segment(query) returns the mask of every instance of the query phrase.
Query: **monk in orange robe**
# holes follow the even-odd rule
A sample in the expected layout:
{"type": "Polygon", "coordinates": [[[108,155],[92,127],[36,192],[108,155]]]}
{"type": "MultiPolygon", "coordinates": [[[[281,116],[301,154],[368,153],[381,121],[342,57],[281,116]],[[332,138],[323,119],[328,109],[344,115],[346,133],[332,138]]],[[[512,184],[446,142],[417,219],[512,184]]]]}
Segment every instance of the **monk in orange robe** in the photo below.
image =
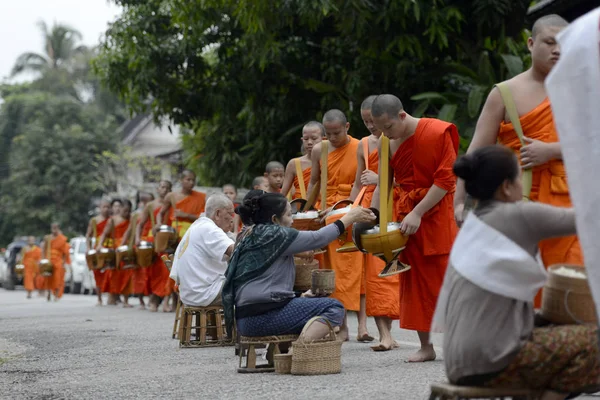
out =
{"type": "Polygon", "coordinates": [[[42,252],[40,247],[35,244],[35,237],[31,236],[28,239],[28,245],[22,249],[22,259],[21,261],[24,266],[24,286],[27,293],[27,298],[30,299],[35,288],[35,278],[39,270],[39,262],[42,257],[42,252]]]}
{"type": "MultiPolygon", "coordinates": [[[[119,297],[123,294],[123,308],[130,308],[133,306],[128,303],[129,296],[132,292],[132,282],[133,270],[120,270],[117,265],[117,269],[109,271],[105,278],[104,291],[109,291],[109,298],[108,305],[116,305],[119,297]]],[[[104,230],[97,245],[98,250],[106,238],[110,237],[113,241],[113,248],[117,248],[122,242],[123,237],[129,226],[130,222],[132,203],[128,200],[124,200],[120,215],[112,216],[104,230]]]]}
{"type": "Polygon", "coordinates": [[[284,179],[284,165],[277,161],[270,161],[266,166],[264,175],[268,182],[269,187],[268,192],[275,193],[281,193],[282,184],[284,179]]]}
{"type": "MultiPolygon", "coordinates": [[[[528,199],[555,206],[572,207],[566,175],[551,108],[544,85],[544,80],[558,60],[560,52],[555,36],[569,24],[558,15],[549,15],[536,20],[532,30],[532,36],[528,40],[528,47],[532,56],[532,65],[530,69],[503,83],[510,91],[523,132],[525,145],[522,145],[509,116],[499,89],[495,88],[490,92],[477,123],[475,132],[467,154],[479,148],[499,142],[514,150],[520,157],[523,169],[532,169],[532,186],[528,199]]],[[[576,235],[541,241],[539,246],[542,260],[545,266],[561,263],[583,265],[583,255],[576,235]]],[[[465,196],[464,182],[458,179],[457,192],[455,200],[455,215],[458,221],[462,221],[464,208],[465,196]]],[[[541,291],[533,302],[536,309],[541,306],[541,291]]]]}
{"type": "MultiPolygon", "coordinates": [[[[159,198],[147,204],[144,210],[140,215],[140,219],[136,229],[136,246],[139,246],[141,241],[153,242],[154,238],[152,229],[156,224],[157,219],[165,198],[172,188],[171,181],[164,180],[159,183],[157,190],[158,197],[159,198]]],[[[159,255],[155,255],[154,262],[151,266],[142,269],[147,270],[148,282],[150,295],[149,310],[152,312],[157,312],[161,299],[171,294],[167,292],[167,286],[169,279],[169,272],[159,255]]]]}
{"type": "MultiPolygon", "coordinates": [[[[110,203],[106,200],[102,200],[100,204],[100,214],[90,219],[86,234],[86,242],[88,250],[96,247],[96,244],[99,240],[110,218],[110,203]]],[[[106,276],[105,272],[101,270],[93,270],[94,275],[98,300],[97,306],[103,306],[102,297],[102,289],[104,285],[104,281],[106,276]]],[[[108,244],[108,246],[112,246],[112,244],[108,244]]]]}
{"type": "MultiPolygon", "coordinates": [[[[193,190],[195,185],[196,177],[195,173],[189,170],[184,170],[181,177],[181,192],[171,192],[165,198],[161,210],[158,214],[156,230],[165,220],[166,216],[169,215],[172,221],[171,225],[175,228],[178,234],[178,240],[180,240],[194,221],[203,213],[205,208],[206,196],[204,193],[193,190]]],[[[166,290],[171,296],[172,303],[170,306],[167,300],[163,306],[163,311],[168,312],[174,311],[176,299],[176,294],[173,288],[175,283],[172,279],[168,279],[167,283],[166,290]]]]}
{"type": "MultiPolygon", "coordinates": [[[[373,316],[378,327],[380,344],[371,348],[375,351],[387,351],[398,346],[391,334],[392,320],[399,318],[399,277],[395,275],[384,277],[379,277],[380,271],[384,269],[386,263],[371,254],[363,254],[364,276],[364,292],[361,292],[361,301],[365,301],[364,308],[367,316],[373,316]]],[[[364,194],[360,202],[361,206],[367,208],[371,207],[372,198],[378,183],[378,172],[379,158],[378,149],[381,132],[375,128],[371,114],[371,107],[376,96],[368,96],[361,105],[361,116],[365,125],[371,134],[366,138],[362,139],[357,151],[357,159],[358,167],[354,185],[350,199],[356,201],[357,197],[364,188],[364,194]]]]}
{"type": "MultiPolygon", "coordinates": [[[[436,356],[430,337],[431,322],[445,273],[451,248],[458,229],[453,217],[453,198],[456,182],[452,169],[458,153],[459,138],[457,128],[452,124],[440,120],[424,118],[418,119],[411,116],[404,111],[401,101],[394,94],[379,95],[374,101],[371,110],[375,127],[390,139],[390,150],[391,160],[381,160],[380,164],[387,161],[394,173],[394,178],[399,189],[399,196],[393,207],[397,218],[401,222],[400,229],[405,235],[410,235],[405,249],[400,254],[401,261],[413,267],[400,275],[400,327],[417,331],[422,347],[409,358],[408,362],[420,362],[434,360],[436,356]]],[[[372,206],[379,204],[379,187],[373,197],[372,206]]]]}
{"type": "Polygon", "coordinates": [[[297,158],[291,159],[288,163],[285,169],[285,173],[281,193],[287,196],[293,188],[292,199],[308,199],[308,194],[307,190],[310,182],[311,172],[311,156],[314,145],[320,143],[325,135],[325,130],[322,124],[316,121],[310,121],[302,128],[302,143],[303,155],[297,158]]]}
{"type": "MultiPolygon", "coordinates": [[[[336,202],[349,198],[356,175],[357,165],[356,157],[359,141],[348,135],[349,124],[343,112],[339,110],[334,109],[328,111],[324,114],[323,121],[328,142],[327,149],[327,191],[325,200],[321,198],[315,206],[324,210],[333,206],[336,202]]],[[[321,268],[334,270],[336,277],[336,287],[334,293],[330,296],[342,302],[346,310],[359,312],[360,308],[360,296],[361,288],[363,255],[359,252],[339,253],[335,251],[342,246],[340,241],[336,240],[328,245],[321,263],[321,268]]],[[[312,161],[311,176],[308,192],[312,191],[314,186],[320,182],[321,168],[321,151],[324,141],[313,146],[311,157],[312,161]]],[[[345,320],[340,330],[340,337],[344,340],[348,340],[348,328],[345,320]]],[[[359,331],[358,339],[362,340],[368,333],[359,331]]]]}
{"type": "MultiPolygon", "coordinates": [[[[66,237],[62,233],[58,223],[52,223],[51,228],[51,234],[48,238],[50,241],[50,260],[53,266],[53,273],[51,277],[47,278],[47,282],[45,286],[49,291],[53,293],[55,301],[57,301],[62,297],[64,290],[65,263],[69,264],[71,263],[70,254],[70,247],[66,237]]],[[[50,293],[48,293],[48,299],[50,299],[50,293]]]]}

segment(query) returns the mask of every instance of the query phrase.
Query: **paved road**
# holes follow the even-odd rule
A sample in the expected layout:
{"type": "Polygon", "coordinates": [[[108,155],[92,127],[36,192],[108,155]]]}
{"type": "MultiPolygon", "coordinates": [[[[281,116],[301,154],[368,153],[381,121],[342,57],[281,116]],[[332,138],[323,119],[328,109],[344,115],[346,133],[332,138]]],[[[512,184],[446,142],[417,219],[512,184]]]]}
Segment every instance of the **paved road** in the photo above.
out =
{"type": "MultiPolygon", "coordinates": [[[[95,297],[67,295],[57,304],[38,297],[26,301],[24,291],[11,292],[0,289],[0,398],[13,399],[208,399],[335,399],[382,398],[410,400],[428,398],[430,382],[444,381],[443,363],[439,361],[422,364],[406,364],[403,360],[418,347],[415,333],[395,329],[395,337],[402,344],[400,349],[384,353],[374,353],[365,345],[353,341],[343,345],[343,372],[338,375],[306,377],[270,374],[236,374],[237,359],[232,348],[179,349],[177,341],[170,338],[174,315],[114,307],[95,307],[95,297]]],[[[356,331],[356,320],[351,318],[351,330],[356,331]]],[[[376,328],[370,320],[370,331],[375,334],[376,328]]],[[[439,347],[441,337],[436,337],[435,342],[439,347]]]]}

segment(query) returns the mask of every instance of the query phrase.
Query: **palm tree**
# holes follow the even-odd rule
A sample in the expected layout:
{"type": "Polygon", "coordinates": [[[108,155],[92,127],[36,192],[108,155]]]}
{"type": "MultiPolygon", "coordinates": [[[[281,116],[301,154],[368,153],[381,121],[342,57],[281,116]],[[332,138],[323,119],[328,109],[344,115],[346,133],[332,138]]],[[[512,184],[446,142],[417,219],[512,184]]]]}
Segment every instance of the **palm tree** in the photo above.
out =
{"type": "Polygon", "coordinates": [[[61,68],[68,68],[75,55],[85,51],[86,47],[78,44],[83,38],[80,32],[66,25],[54,23],[50,30],[44,21],[39,21],[37,24],[42,34],[44,41],[44,54],[29,52],[21,54],[17,59],[11,73],[12,76],[27,71],[43,73],[49,70],[55,70],[61,68]]]}

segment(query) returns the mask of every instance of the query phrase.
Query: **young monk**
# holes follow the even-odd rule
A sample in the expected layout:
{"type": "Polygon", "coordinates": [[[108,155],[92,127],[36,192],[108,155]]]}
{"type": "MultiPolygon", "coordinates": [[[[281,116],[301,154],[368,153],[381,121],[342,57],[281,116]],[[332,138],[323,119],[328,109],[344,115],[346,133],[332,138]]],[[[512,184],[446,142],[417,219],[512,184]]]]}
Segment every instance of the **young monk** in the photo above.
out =
{"type": "MultiPolygon", "coordinates": [[[[156,224],[156,221],[167,194],[171,192],[172,186],[171,182],[167,180],[162,180],[157,189],[158,199],[150,202],[146,205],[144,210],[140,215],[139,223],[136,228],[136,247],[139,246],[141,241],[154,242],[153,228],[156,224]]],[[[157,312],[161,299],[169,295],[166,291],[169,278],[169,272],[159,255],[155,255],[154,264],[146,268],[148,276],[150,296],[149,309],[152,312],[157,312]]]]}
{"type": "MultiPolygon", "coordinates": [[[[238,195],[237,188],[232,184],[227,184],[222,187],[223,194],[227,196],[231,200],[234,205],[234,209],[241,204],[236,201],[238,195]]],[[[236,213],[233,220],[233,226],[231,230],[236,235],[241,229],[243,224],[241,220],[236,213]]]]}
{"type": "MultiPolygon", "coordinates": [[[[91,249],[95,247],[105,228],[110,218],[110,204],[107,200],[103,199],[100,204],[100,214],[89,221],[86,236],[86,244],[88,249],[91,249]],[[93,234],[95,229],[95,235],[93,234]],[[93,239],[94,243],[91,243],[93,239]]],[[[102,289],[104,285],[104,281],[106,276],[105,272],[101,270],[93,270],[94,275],[98,300],[97,306],[103,306],[102,295],[102,289]]]]}
{"type": "MultiPolygon", "coordinates": [[[[52,276],[48,278],[48,283],[45,288],[49,289],[48,296],[49,301],[52,293],[54,296],[54,300],[57,301],[61,298],[64,292],[64,282],[65,270],[64,263],[71,264],[70,253],[70,247],[66,237],[61,233],[60,226],[57,222],[51,223],[51,235],[46,238],[50,241],[50,260],[53,266],[53,272],[52,276]]],[[[43,244],[47,247],[47,242],[43,244]]]]}
{"type": "Polygon", "coordinates": [[[41,260],[42,256],[41,248],[36,245],[35,241],[35,237],[31,236],[28,239],[28,244],[22,250],[22,263],[24,266],[24,286],[27,293],[27,299],[31,299],[33,290],[35,289],[34,281],[39,269],[39,261],[41,260]]]}
{"type": "Polygon", "coordinates": [[[322,124],[316,121],[310,121],[302,128],[302,142],[304,153],[302,157],[295,158],[289,161],[286,167],[284,179],[282,186],[281,193],[287,196],[289,192],[293,189],[292,199],[296,199],[300,198],[304,199],[308,198],[307,188],[310,182],[311,170],[311,156],[314,145],[321,142],[325,134],[325,129],[322,124]]]}
{"type": "MultiPolygon", "coordinates": [[[[160,226],[168,214],[172,222],[171,224],[177,231],[179,241],[191,225],[200,215],[204,211],[206,199],[206,194],[193,190],[195,185],[196,177],[195,173],[189,170],[184,170],[181,176],[181,192],[171,192],[165,198],[161,210],[158,214],[157,222],[157,226],[160,226]]],[[[171,299],[173,304],[169,305],[168,301],[163,304],[163,312],[170,312],[174,311],[176,299],[176,295],[174,292],[174,280],[168,279],[167,290],[171,295],[171,299]]]]}
{"type": "MultiPolygon", "coordinates": [[[[119,297],[123,294],[123,308],[129,308],[133,307],[128,300],[132,290],[132,282],[133,270],[112,270],[106,278],[105,287],[109,293],[109,298],[108,305],[116,305],[119,297]]],[[[130,224],[132,204],[129,200],[124,200],[120,215],[112,216],[104,230],[97,245],[97,249],[100,249],[106,238],[110,237],[113,241],[113,248],[116,248],[122,244],[122,239],[130,224]]]]}
{"type": "MultiPolygon", "coordinates": [[[[364,278],[364,291],[361,291],[361,312],[365,311],[364,320],[365,325],[367,316],[373,316],[379,331],[379,345],[371,347],[375,351],[387,351],[397,346],[391,334],[392,320],[399,318],[399,277],[395,275],[382,278],[378,276],[380,271],[385,267],[385,262],[371,254],[363,254],[364,278]]],[[[368,96],[361,105],[361,116],[365,125],[371,134],[367,137],[362,139],[357,151],[357,162],[358,166],[355,180],[350,199],[355,201],[360,192],[365,189],[360,205],[366,208],[371,207],[371,201],[379,180],[378,175],[379,156],[377,151],[381,135],[381,131],[375,128],[371,113],[371,109],[374,99],[378,96],[368,96]]]]}
{"type": "MultiPolygon", "coordinates": [[[[400,275],[400,328],[418,331],[421,348],[409,358],[408,362],[422,362],[437,358],[433,347],[429,342],[431,321],[448,261],[448,256],[458,229],[453,216],[453,197],[456,181],[452,168],[457,156],[459,139],[457,129],[453,124],[435,119],[413,117],[404,111],[401,101],[395,95],[385,94],[377,97],[373,102],[371,112],[375,127],[390,139],[390,160],[380,160],[380,167],[384,161],[389,163],[399,190],[399,197],[394,206],[397,220],[401,221],[400,230],[410,237],[400,256],[401,260],[413,268],[400,275]]],[[[372,199],[372,206],[379,207],[379,185],[372,199]]]]}
{"type": "Polygon", "coordinates": [[[269,182],[267,178],[263,176],[256,176],[252,182],[252,189],[254,190],[258,190],[269,191],[269,182]]]}
{"type": "MultiPolygon", "coordinates": [[[[477,123],[475,132],[467,153],[468,154],[479,148],[499,142],[514,150],[519,155],[523,169],[532,171],[532,182],[531,191],[528,196],[530,200],[561,207],[570,207],[571,203],[562,156],[551,108],[544,84],[545,79],[560,57],[560,50],[555,36],[569,24],[557,15],[548,15],[537,20],[533,25],[532,34],[527,43],[532,57],[532,65],[530,69],[503,83],[508,87],[512,96],[523,132],[525,145],[522,145],[511,121],[501,94],[497,87],[490,92],[477,123]]],[[[549,239],[540,243],[542,262],[547,266],[559,263],[583,265],[583,258],[577,237],[573,236],[549,239]]],[[[464,208],[465,196],[464,183],[459,178],[455,200],[455,215],[458,221],[462,221],[464,208]]],[[[537,308],[541,307],[541,294],[537,295],[535,302],[537,308]]]]}
{"type": "Polygon", "coordinates": [[[277,161],[270,161],[266,166],[264,175],[268,182],[269,188],[268,192],[275,193],[280,193],[284,177],[284,165],[277,161]]]}
{"type": "MultiPolygon", "coordinates": [[[[340,200],[347,199],[350,195],[355,178],[357,168],[356,157],[359,141],[348,135],[349,124],[343,112],[335,108],[324,113],[323,124],[326,132],[327,142],[323,142],[314,145],[311,156],[311,176],[308,193],[311,193],[313,187],[320,183],[321,167],[321,155],[323,144],[327,143],[327,189],[326,198],[321,198],[316,207],[325,210],[331,207],[340,200]]],[[[336,279],[336,288],[331,297],[340,300],[347,310],[358,312],[360,308],[360,298],[363,258],[361,252],[339,253],[335,251],[341,246],[338,239],[327,245],[327,251],[324,255],[322,268],[335,270],[336,279]]],[[[345,319],[339,333],[342,340],[348,340],[348,334],[347,319],[345,319]]],[[[358,340],[373,340],[366,331],[366,324],[360,327],[365,330],[358,332],[358,340]]]]}

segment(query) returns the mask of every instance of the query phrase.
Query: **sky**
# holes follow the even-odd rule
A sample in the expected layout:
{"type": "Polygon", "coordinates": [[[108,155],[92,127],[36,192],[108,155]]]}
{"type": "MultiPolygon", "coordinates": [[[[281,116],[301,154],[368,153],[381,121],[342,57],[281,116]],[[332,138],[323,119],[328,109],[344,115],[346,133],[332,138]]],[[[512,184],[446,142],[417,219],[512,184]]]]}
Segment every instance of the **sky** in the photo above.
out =
{"type": "MultiPolygon", "coordinates": [[[[105,32],[108,23],[116,19],[120,12],[120,8],[113,3],[105,0],[0,0],[0,81],[9,76],[15,61],[22,52],[34,52],[43,53],[43,43],[40,31],[36,24],[40,20],[44,20],[49,27],[55,22],[66,24],[79,31],[83,37],[82,44],[90,46],[98,44],[100,36],[105,32]]],[[[17,80],[26,80],[31,77],[25,76],[17,80]]]]}

